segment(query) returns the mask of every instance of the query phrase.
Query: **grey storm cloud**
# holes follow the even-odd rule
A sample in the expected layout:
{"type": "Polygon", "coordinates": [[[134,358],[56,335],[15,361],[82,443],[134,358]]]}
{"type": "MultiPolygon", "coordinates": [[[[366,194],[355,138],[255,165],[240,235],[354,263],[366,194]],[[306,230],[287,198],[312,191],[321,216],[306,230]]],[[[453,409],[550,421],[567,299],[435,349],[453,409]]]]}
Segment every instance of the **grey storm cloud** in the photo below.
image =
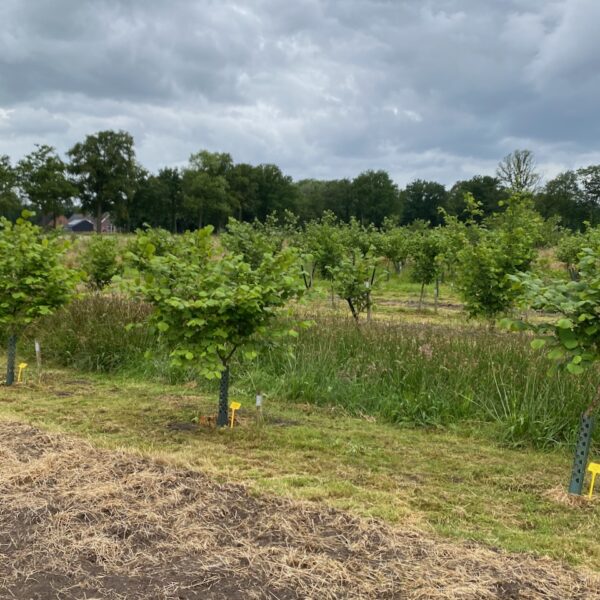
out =
{"type": "Polygon", "coordinates": [[[600,85],[600,3],[595,0],[314,0],[257,0],[244,2],[184,0],[2,0],[0,8],[0,152],[17,160],[37,143],[50,143],[63,152],[86,135],[102,129],[125,129],[134,134],[139,160],[149,168],[186,163],[189,154],[203,148],[231,153],[235,160],[254,163],[273,162],[295,177],[350,177],[367,168],[386,168],[400,185],[420,176],[448,183],[480,173],[493,173],[497,160],[515,148],[532,148],[545,175],[600,160],[600,121],[596,116],[600,85]]]}

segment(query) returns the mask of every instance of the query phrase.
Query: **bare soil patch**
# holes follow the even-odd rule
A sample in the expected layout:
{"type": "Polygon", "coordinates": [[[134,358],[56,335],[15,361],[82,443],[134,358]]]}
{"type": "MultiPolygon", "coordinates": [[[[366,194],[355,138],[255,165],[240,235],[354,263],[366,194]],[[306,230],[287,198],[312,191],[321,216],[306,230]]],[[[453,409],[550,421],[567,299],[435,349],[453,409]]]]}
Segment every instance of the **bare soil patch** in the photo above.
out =
{"type": "Polygon", "coordinates": [[[78,439],[50,434],[20,423],[0,422],[0,598],[18,600],[77,599],[206,599],[404,599],[542,599],[600,598],[600,579],[587,571],[578,571],[551,560],[499,552],[478,545],[448,542],[412,529],[394,528],[377,521],[369,521],[316,505],[268,497],[254,497],[241,485],[216,483],[201,473],[125,453],[100,450],[78,439]]]}

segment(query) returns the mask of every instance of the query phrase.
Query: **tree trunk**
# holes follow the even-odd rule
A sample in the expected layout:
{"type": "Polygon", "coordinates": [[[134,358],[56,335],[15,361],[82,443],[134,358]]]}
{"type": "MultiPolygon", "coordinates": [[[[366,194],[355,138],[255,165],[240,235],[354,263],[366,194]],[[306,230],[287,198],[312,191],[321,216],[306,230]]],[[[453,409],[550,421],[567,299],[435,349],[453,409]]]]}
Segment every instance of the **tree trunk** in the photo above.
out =
{"type": "Polygon", "coordinates": [[[367,293],[367,321],[370,322],[372,318],[372,308],[371,293],[369,290],[367,293]]]}
{"type": "Polygon", "coordinates": [[[359,316],[355,308],[351,298],[347,298],[347,301],[353,317],[357,325],[358,325],[359,321],[359,316]]]}
{"type": "Polygon", "coordinates": [[[439,278],[436,278],[435,283],[435,298],[434,302],[435,306],[435,311],[437,314],[438,310],[439,292],[439,287],[440,283],[439,278]]]}
{"type": "Polygon", "coordinates": [[[578,281],[579,279],[579,274],[575,266],[569,265],[568,270],[571,281],[578,281]]]}
{"type": "Polygon", "coordinates": [[[217,426],[222,427],[227,426],[228,422],[228,412],[229,408],[228,404],[229,382],[229,366],[227,365],[222,372],[220,382],[219,405],[218,411],[217,426]]]}
{"type": "Polygon", "coordinates": [[[174,202],[172,198],[172,200],[170,204],[170,223],[171,233],[175,234],[176,232],[177,234],[176,215],[176,207],[174,202]]]}
{"type": "Polygon", "coordinates": [[[17,340],[17,336],[14,334],[10,334],[8,339],[7,358],[7,366],[6,381],[6,385],[9,386],[13,385],[14,381],[15,367],[16,358],[17,340]]]}
{"type": "Polygon", "coordinates": [[[421,288],[419,301],[418,308],[419,312],[422,309],[422,305],[423,301],[425,284],[423,283],[422,282],[421,288]]]}
{"type": "Polygon", "coordinates": [[[97,205],[96,224],[96,232],[101,235],[102,231],[102,206],[100,203],[97,205]]]}

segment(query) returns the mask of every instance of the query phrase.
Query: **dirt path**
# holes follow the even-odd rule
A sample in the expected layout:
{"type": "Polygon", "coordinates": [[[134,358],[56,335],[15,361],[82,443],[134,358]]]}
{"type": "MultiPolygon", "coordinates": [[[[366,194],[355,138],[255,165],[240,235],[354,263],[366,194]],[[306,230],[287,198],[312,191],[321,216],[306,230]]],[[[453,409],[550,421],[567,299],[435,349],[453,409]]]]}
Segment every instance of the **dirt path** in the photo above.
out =
{"type": "Polygon", "coordinates": [[[480,546],[441,541],[413,530],[393,528],[381,523],[358,519],[342,512],[281,499],[252,497],[243,486],[218,484],[203,475],[127,454],[99,450],[77,439],[48,434],[26,425],[0,421],[0,599],[186,599],[345,599],[541,599],[600,598],[600,579],[549,560],[500,553],[480,546]]]}

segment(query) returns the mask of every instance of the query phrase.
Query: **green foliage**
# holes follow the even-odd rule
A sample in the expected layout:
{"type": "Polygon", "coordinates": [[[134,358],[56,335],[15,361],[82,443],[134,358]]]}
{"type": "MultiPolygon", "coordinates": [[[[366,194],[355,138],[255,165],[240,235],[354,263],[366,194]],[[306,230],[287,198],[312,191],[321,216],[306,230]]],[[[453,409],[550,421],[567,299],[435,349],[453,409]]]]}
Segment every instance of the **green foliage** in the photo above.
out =
{"type": "Polygon", "coordinates": [[[129,133],[122,131],[117,132],[108,130],[92,135],[88,135],[84,141],[75,145],[68,153],[71,160],[69,170],[75,179],[83,209],[95,215],[97,232],[101,234],[101,217],[104,211],[111,211],[118,214],[121,222],[129,222],[129,204],[134,196],[138,179],[138,167],[136,163],[133,138],[129,133]]]}
{"type": "Polygon", "coordinates": [[[208,222],[216,222],[220,225],[225,223],[227,219],[235,210],[236,197],[231,190],[228,179],[228,175],[234,165],[231,156],[226,153],[213,153],[203,150],[190,156],[189,164],[183,173],[183,181],[184,205],[197,227],[201,228],[208,222]]]}
{"type": "Polygon", "coordinates": [[[254,363],[247,365],[248,373],[243,379],[252,381],[267,393],[301,403],[341,407],[350,414],[375,416],[384,421],[428,427],[451,427],[455,424],[471,422],[477,432],[493,436],[504,443],[517,446],[530,444],[545,448],[572,443],[576,437],[579,416],[585,405],[585,398],[594,390],[594,381],[587,374],[578,378],[568,377],[561,373],[548,374],[548,364],[544,356],[529,347],[530,338],[523,334],[509,334],[479,327],[469,329],[419,324],[393,324],[375,321],[367,328],[357,328],[345,320],[318,319],[315,327],[301,332],[292,359],[282,360],[279,351],[267,351],[254,363]]]}
{"type": "Polygon", "coordinates": [[[247,356],[252,356],[261,342],[277,340],[292,332],[287,328],[282,332],[273,326],[278,310],[299,294],[301,284],[295,273],[297,257],[293,250],[287,249],[275,255],[265,254],[261,263],[255,268],[240,255],[227,254],[219,256],[211,242],[211,227],[178,236],[170,253],[160,256],[151,252],[152,244],[145,232],[138,232],[135,247],[143,249],[144,269],[133,284],[136,292],[155,308],[153,319],[155,326],[172,349],[174,363],[195,363],[203,375],[209,378],[217,377],[223,371],[238,348],[245,350],[247,356]]]}
{"type": "Polygon", "coordinates": [[[344,249],[340,224],[334,214],[327,211],[320,220],[307,223],[302,231],[296,238],[295,242],[298,248],[305,271],[310,274],[310,279],[306,279],[306,288],[310,287],[312,283],[312,277],[316,271],[326,279],[331,279],[332,275],[331,270],[340,263],[344,255],[344,249]]]}
{"type": "Polygon", "coordinates": [[[542,218],[532,209],[530,198],[522,195],[515,195],[508,200],[506,211],[490,216],[480,227],[471,221],[468,231],[463,231],[463,248],[457,251],[457,285],[464,299],[467,312],[472,316],[482,316],[489,319],[506,312],[514,305],[517,295],[509,276],[521,272],[528,271],[536,255],[536,247],[541,237],[542,218]]]}
{"type": "Polygon", "coordinates": [[[394,215],[399,216],[401,211],[400,196],[396,185],[386,171],[380,170],[376,171],[368,170],[358,175],[352,182],[352,192],[354,204],[354,215],[362,225],[373,224],[377,226],[381,226],[385,217],[394,215]]]}
{"type": "Polygon", "coordinates": [[[371,294],[374,286],[378,261],[373,252],[368,250],[366,254],[355,251],[351,251],[342,258],[336,266],[329,268],[333,282],[333,287],[336,293],[347,302],[354,319],[358,322],[361,313],[366,309],[369,313],[372,305],[371,294]]]}
{"type": "Polygon", "coordinates": [[[426,285],[430,284],[439,279],[442,273],[444,252],[446,251],[446,241],[444,233],[441,229],[437,228],[432,230],[429,229],[413,235],[410,244],[410,254],[412,261],[411,279],[416,282],[426,285]]]}
{"type": "Polygon", "coordinates": [[[556,258],[565,264],[568,271],[572,279],[577,279],[577,273],[576,266],[578,262],[578,257],[585,243],[585,238],[581,233],[578,232],[574,233],[565,233],[561,238],[556,248],[556,258]]]}
{"type": "Polygon", "coordinates": [[[403,203],[402,224],[410,224],[417,220],[422,220],[433,226],[441,224],[442,220],[440,209],[446,208],[448,197],[448,193],[443,185],[433,181],[415,180],[409,184],[401,194],[403,203]]]}
{"type": "Polygon", "coordinates": [[[508,199],[509,195],[505,188],[502,187],[498,178],[487,176],[474,176],[473,178],[456,182],[452,187],[448,195],[447,209],[450,214],[464,220],[470,217],[469,208],[465,200],[465,194],[469,194],[481,207],[481,216],[484,217],[499,211],[503,203],[508,199]]]}
{"type": "Polygon", "coordinates": [[[4,218],[0,218],[0,323],[13,334],[18,334],[29,324],[39,317],[49,314],[70,299],[79,276],[78,272],[65,266],[62,259],[68,246],[67,242],[56,237],[45,236],[39,228],[27,220],[27,213],[14,224],[4,218]]]}
{"type": "Polygon", "coordinates": [[[148,267],[150,260],[158,256],[164,256],[175,251],[178,239],[166,230],[159,228],[149,228],[136,231],[136,235],[128,242],[126,250],[125,259],[126,264],[139,271],[143,271],[148,267]]]}
{"type": "Polygon", "coordinates": [[[388,220],[384,222],[384,227],[377,241],[378,252],[392,264],[396,273],[400,273],[403,267],[410,255],[412,238],[411,231],[406,228],[397,226],[393,220],[388,220]]]}
{"type": "Polygon", "coordinates": [[[380,244],[380,235],[378,231],[372,224],[366,225],[362,225],[356,218],[352,217],[348,224],[342,224],[340,227],[340,241],[344,247],[347,253],[358,252],[364,256],[368,253],[375,251],[380,244]]]}
{"type": "Polygon", "coordinates": [[[270,215],[264,224],[257,220],[252,223],[241,222],[233,218],[229,219],[225,233],[219,236],[224,248],[233,254],[238,254],[255,269],[262,263],[266,254],[276,254],[282,250],[285,239],[285,230],[277,226],[275,217],[270,215]]]}
{"type": "Polygon", "coordinates": [[[119,260],[118,244],[116,239],[95,235],[90,238],[82,256],[82,266],[87,274],[88,284],[92,289],[101,290],[109,284],[115,276],[122,272],[122,265],[119,260]]]}
{"type": "Polygon", "coordinates": [[[558,281],[544,282],[531,274],[522,274],[512,277],[516,287],[524,291],[526,300],[533,308],[551,312],[560,316],[550,322],[534,323],[513,323],[513,326],[533,329],[540,336],[531,344],[536,348],[545,348],[550,359],[573,374],[579,374],[600,360],[600,253],[590,248],[584,248],[579,256],[578,269],[579,277],[577,281],[558,281]]]}
{"type": "Polygon", "coordinates": [[[19,184],[29,201],[42,215],[52,217],[55,228],[57,216],[62,215],[72,206],[72,198],[76,195],[77,190],[67,177],[67,166],[60,158],[53,147],[45,145],[38,145],[36,149],[19,162],[17,169],[19,177],[19,184]]]}
{"type": "Polygon", "coordinates": [[[589,248],[600,252],[600,228],[595,228],[587,227],[584,233],[579,232],[571,233],[566,233],[561,237],[556,250],[556,258],[565,264],[568,272],[572,279],[576,280],[578,277],[578,264],[580,256],[584,248],[589,248]]]}
{"type": "Polygon", "coordinates": [[[141,169],[138,177],[137,188],[134,195],[129,216],[131,226],[137,228],[147,225],[169,229],[173,233],[177,232],[184,215],[183,206],[183,200],[182,177],[180,171],[176,168],[164,168],[159,170],[158,175],[152,175],[141,169]]]}
{"type": "Polygon", "coordinates": [[[16,220],[19,216],[22,210],[22,206],[19,198],[16,192],[17,180],[17,172],[11,165],[9,157],[4,155],[0,155],[0,215],[12,221],[16,220]]]}

